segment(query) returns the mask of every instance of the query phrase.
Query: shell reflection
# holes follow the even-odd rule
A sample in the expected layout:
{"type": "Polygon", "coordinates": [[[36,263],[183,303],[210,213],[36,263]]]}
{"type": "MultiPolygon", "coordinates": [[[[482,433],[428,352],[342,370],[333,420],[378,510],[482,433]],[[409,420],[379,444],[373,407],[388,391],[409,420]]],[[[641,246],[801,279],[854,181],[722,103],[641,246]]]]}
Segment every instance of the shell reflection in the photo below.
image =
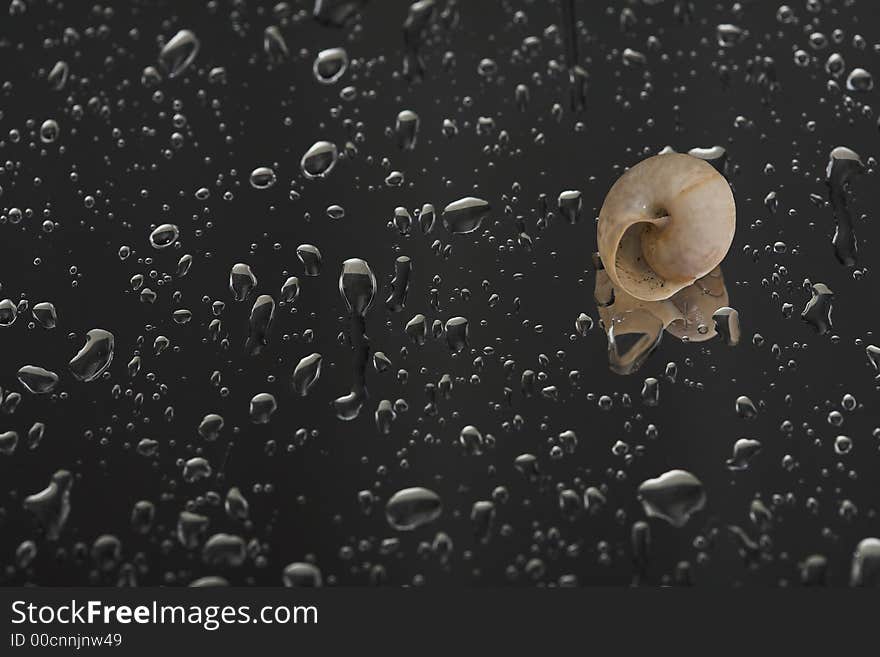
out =
{"type": "Polygon", "coordinates": [[[597,269],[594,295],[602,325],[607,337],[610,369],[619,374],[629,374],[638,370],[660,343],[664,331],[684,342],[701,342],[714,338],[718,333],[714,316],[719,309],[728,307],[729,297],[720,266],[667,299],[659,301],[644,301],[631,296],[624,290],[615,288],[596,253],[594,259],[597,269]]]}

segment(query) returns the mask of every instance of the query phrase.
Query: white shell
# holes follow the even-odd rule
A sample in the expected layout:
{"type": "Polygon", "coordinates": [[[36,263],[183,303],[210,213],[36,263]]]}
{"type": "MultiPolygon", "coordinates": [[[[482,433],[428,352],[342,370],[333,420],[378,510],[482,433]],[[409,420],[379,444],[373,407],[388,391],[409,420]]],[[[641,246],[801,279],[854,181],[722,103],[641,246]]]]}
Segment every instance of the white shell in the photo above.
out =
{"type": "Polygon", "coordinates": [[[735,202],[727,181],[707,162],[686,154],[668,153],[651,157],[635,165],[618,179],[607,194],[599,216],[597,238],[600,257],[614,288],[640,300],[655,301],[667,299],[710,272],[721,263],[731,245],[735,229],[735,202]]]}

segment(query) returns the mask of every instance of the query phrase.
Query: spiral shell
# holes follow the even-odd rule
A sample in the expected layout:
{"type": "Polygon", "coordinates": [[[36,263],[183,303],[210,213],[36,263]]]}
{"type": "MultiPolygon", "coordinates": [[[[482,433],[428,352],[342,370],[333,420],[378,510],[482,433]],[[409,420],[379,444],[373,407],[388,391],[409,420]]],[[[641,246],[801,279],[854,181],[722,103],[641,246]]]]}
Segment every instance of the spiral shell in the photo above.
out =
{"type": "Polygon", "coordinates": [[[685,154],[669,153],[650,157],[631,168],[614,183],[606,197],[599,216],[597,235],[599,254],[614,288],[642,301],[657,301],[669,298],[707,274],[720,264],[730,247],[735,231],[735,203],[731,189],[724,177],[705,161],[685,154]]]}

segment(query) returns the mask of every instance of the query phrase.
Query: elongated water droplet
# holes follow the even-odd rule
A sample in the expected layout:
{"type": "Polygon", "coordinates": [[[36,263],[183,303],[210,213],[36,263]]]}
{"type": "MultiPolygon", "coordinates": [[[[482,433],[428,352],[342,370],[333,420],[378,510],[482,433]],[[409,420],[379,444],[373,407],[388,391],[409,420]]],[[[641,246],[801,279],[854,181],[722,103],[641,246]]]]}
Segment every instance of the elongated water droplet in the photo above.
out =
{"type": "Polygon", "coordinates": [[[275,312],[275,303],[272,297],[264,294],[257,297],[251,311],[249,322],[249,333],[245,347],[246,352],[251,355],[258,355],[269,342],[269,334],[275,312]]]}
{"type": "Polygon", "coordinates": [[[104,372],[111,363],[114,355],[114,335],[108,331],[98,328],[88,331],[85,344],[69,363],[69,369],[77,380],[85,382],[93,381],[104,372]]]}
{"type": "Polygon", "coordinates": [[[801,315],[802,319],[813,327],[819,335],[823,335],[831,329],[832,325],[831,314],[834,294],[824,283],[817,283],[811,286],[812,293],[812,297],[805,307],[801,315]]]}
{"type": "Polygon", "coordinates": [[[317,353],[313,353],[300,360],[295,369],[292,376],[292,386],[295,393],[301,396],[306,396],[313,385],[318,381],[321,371],[322,356],[317,353]]]}
{"type": "Polygon", "coordinates": [[[278,26],[272,26],[265,27],[263,42],[264,51],[269,61],[275,64],[282,62],[289,57],[289,50],[285,39],[278,26]]]}
{"type": "Polygon", "coordinates": [[[427,318],[422,314],[417,314],[405,325],[405,331],[412,341],[419,345],[424,344],[427,338],[427,318]]]}
{"type": "Polygon", "coordinates": [[[739,314],[735,309],[728,307],[722,307],[715,311],[713,317],[716,331],[729,346],[736,346],[739,342],[741,335],[739,319],[739,314]]]}
{"type": "Polygon", "coordinates": [[[336,144],[326,141],[318,141],[310,147],[302,157],[300,163],[301,169],[306,178],[311,179],[323,178],[329,174],[335,166],[338,158],[338,150],[336,144]]]}
{"type": "Polygon", "coordinates": [[[350,313],[362,316],[366,314],[373,301],[377,286],[375,277],[367,262],[361,259],[354,258],[344,261],[338,284],[339,290],[350,313]]]}
{"type": "Polygon", "coordinates": [[[67,521],[71,508],[71,491],[73,484],[73,476],[68,470],[58,470],[53,474],[50,482],[46,488],[25,498],[23,505],[26,510],[34,514],[41,525],[45,528],[47,537],[51,540],[57,540],[67,521]]]}
{"type": "Polygon", "coordinates": [[[447,343],[450,349],[456,353],[463,351],[468,347],[469,321],[463,317],[453,317],[446,322],[445,329],[447,343]]]}
{"type": "Polygon", "coordinates": [[[560,213],[568,223],[573,224],[577,223],[580,219],[582,206],[582,195],[580,191],[574,190],[570,190],[561,192],[558,198],[558,208],[560,213]]]}
{"type": "Polygon", "coordinates": [[[864,171],[864,167],[858,154],[848,148],[840,146],[831,151],[826,171],[826,178],[829,200],[832,206],[836,225],[835,231],[832,241],[835,251],[835,255],[840,263],[849,267],[854,266],[857,260],[858,242],[853,228],[854,222],[848,203],[848,194],[847,189],[851,182],[864,171]]]}
{"type": "Polygon", "coordinates": [[[410,110],[403,110],[398,114],[395,125],[395,132],[399,147],[406,150],[414,150],[417,140],[420,121],[418,115],[414,112],[410,110]]]}
{"type": "Polygon", "coordinates": [[[69,65],[64,61],[57,61],[47,76],[47,80],[51,89],[55,91],[61,91],[65,86],[69,76],[69,65]]]}
{"type": "Polygon", "coordinates": [[[320,250],[316,246],[309,244],[302,244],[296,248],[296,253],[304,268],[304,274],[307,276],[318,276],[322,270],[323,259],[320,250]]]}
{"type": "Polygon", "coordinates": [[[235,301],[243,301],[247,299],[257,284],[257,279],[249,265],[242,263],[236,263],[231,270],[229,280],[229,286],[235,301]]]}
{"type": "Polygon", "coordinates": [[[17,376],[22,385],[30,392],[36,394],[45,394],[53,391],[59,381],[59,377],[56,373],[34,365],[25,365],[19,369],[17,376]]]}
{"type": "Polygon", "coordinates": [[[857,546],[852,558],[850,581],[850,585],[854,587],[880,587],[880,539],[871,537],[861,540],[857,546]]]}
{"type": "Polygon", "coordinates": [[[175,78],[185,71],[195,59],[200,49],[200,42],[194,33],[186,28],[178,32],[166,44],[160,52],[158,62],[171,78],[175,78]]]}
{"type": "Polygon", "coordinates": [[[339,28],[344,27],[350,23],[357,15],[361,8],[366,4],[367,0],[315,0],[313,14],[316,20],[325,25],[339,28]]]}
{"type": "Polygon", "coordinates": [[[410,278],[412,270],[411,259],[407,256],[399,256],[395,262],[395,273],[390,283],[390,293],[385,303],[387,308],[392,311],[397,312],[403,310],[406,304],[410,278]]]}
{"type": "Polygon", "coordinates": [[[422,234],[426,235],[433,230],[436,218],[435,207],[431,204],[424,204],[419,215],[419,223],[422,234]]]}
{"type": "Polygon", "coordinates": [[[287,279],[283,285],[281,291],[281,300],[286,303],[293,303],[298,299],[300,292],[300,283],[298,277],[292,276],[287,279]]]}
{"type": "Polygon", "coordinates": [[[7,430],[9,431],[0,432],[0,455],[7,456],[13,455],[19,443],[19,434],[13,430],[7,430]]]}
{"type": "Polygon", "coordinates": [[[737,414],[742,418],[747,420],[751,420],[757,417],[758,411],[751,399],[746,396],[740,396],[736,399],[735,406],[737,414]]]}

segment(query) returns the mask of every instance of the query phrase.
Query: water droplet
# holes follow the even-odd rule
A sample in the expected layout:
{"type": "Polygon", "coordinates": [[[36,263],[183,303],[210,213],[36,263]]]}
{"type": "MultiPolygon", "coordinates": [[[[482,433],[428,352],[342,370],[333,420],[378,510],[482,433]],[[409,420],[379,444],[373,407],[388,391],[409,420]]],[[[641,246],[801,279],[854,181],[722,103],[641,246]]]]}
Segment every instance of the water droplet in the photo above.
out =
{"type": "Polygon", "coordinates": [[[739,313],[734,309],[726,306],[716,310],[712,317],[717,332],[729,346],[733,346],[738,345],[741,335],[739,320],[739,313]]]}
{"type": "Polygon", "coordinates": [[[852,559],[850,581],[850,585],[854,587],[880,587],[880,539],[871,537],[861,540],[856,547],[852,559]]]}
{"type": "Polygon", "coordinates": [[[160,64],[171,79],[180,75],[193,63],[200,49],[200,42],[194,33],[186,28],[177,32],[173,38],[161,49],[158,60],[160,64]]]}
{"type": "Polygon", "coordinates": [[[413,530],[436,520],[442,514],[442,505],[440,497],[434,491],[421,487],[414,487],[400,490],[389,499],[386,505],[386,517],[392,528],[402,531],[413,530]]]}
{"type": "Polygon", "coordinates": [[[322,587],[322,578],[321,571],[313,564],[302,562],[295,562],[286,566],[283,571],[282,578],[285,587],[310,588],[322,587]]]}
{"type": "Polygon", "coordinates": [[[73,476],[68,470],[58,470],[53,474],[50,482],[46,488],[25,498],[23,505],[26,510],[34,514],[41,525],[45,528],[47,536],[50,540],[57,540],[67,521],[71,508],[71,491],[73,484],[73,476]]]}
{"type": "Polygon", "coordinates": [[[263,294],[257,297],[252,308],[249,320],[249,333],[245,347],[245,351],[250,355],[258,355],[269,342],[269,335],[275,312],[275,302],[271,296],[263,294]]]}
{"type": "Polygon", "coordinates": [[[244,563],[247,555],[245,542],[240,536],[222,533],[218,533],[210,537],[205,543],[202,553],[203,560],[207,565],[215,567],[237,567],[244,563]]]}
{"type": "Polygon", "coordinates": [[[30,392],[36,394],[45,394],[53,391],[59,382],[59,378],[56,373],[37,366],[29,365],[25,365],[19,369],[17,376],[22,385],[30,392]]]}
{"type": "Polygon", "coordinates": [[[88,331],[85,344],[69,363],[69,369],[76,379],[83,382],[93,381],[107,369],[111,363],[114,355],[114,346],[115,342],[113,334],[108,331],[98,328],[88,331]]]}
{"type": "Polygon", "coordinates": [[[242,263],[236,263],[231,270],[229,280],[229,287],[233,295],[235,301],[242,301],[246,300],[257,285],[257,279],[249,265],[242,263]]]}
{"type": "Polygon", "coordinates": [[[296,248],[296,253],[304,268],[304,274],[307,276],[318,276],[321,271],[323,260],[320,250],[316,246],[309,244],[302,244],[296,248]]]}
{"type": "Polygon", "coordinates": [[[862,92],[867,92],[872,90],[874,85],[871,73],[861,68],[855,68],[849,74],[846,81],[846,87],[849,91],[862,92]]]}
{"type": "Polygon", "coordinates": [[[51,302],[39,302],[33,308],[32,313],[36,321],[45,329],[54,329],[57,323],[57,315],[55,307],[51,302]]]}
{"type": "Polygon", "coordinates": [[[48,144],[56,141],[60,133],[60,128],[57,122],[53,119],[47,119],[42,124],[40,128],[40,138],[43,143],[48,144]]]}
{"type": "Polygon", "coordinates": [[[742,471],[748,468],[751,461],[762,449],[762,443],[756,440],[747,438],[740,438],[734,444],[732,457],[725,462],[730,471],[742,471]]]}
{"type": "Polygon", "coordinates": [[[398,312],[405,308],[412,269],[411,259],[407,256],[399,256],[395,261],[395,272],[390,284],[390,293],[385,303],[386,307],[391,311],[398,312]]]}
{"type": "Polygon", "coordinates": [[[832,310],[832,303],[834,296],[833,292],[824,284],[817,283],[811,286],[812,293],[812,297],[805,307],[801,315],[802,319],[813,327],[819,335],[823,335],[829,331],[832,326],[831,314],[832,310]]]}
{"type": "Polygon", "coordinates": [[[410,110],[403,110],[398,114],[395,125],[395,132],[399,147],[406,150],[414,150],[417,140],[420,121],[418,115],[414,112],[410,110]]]}
{"type": "Polygon", "coordinates": [[[488,215],[491,209],[489,203],[482,199],[471,197],[465,197],[447,205],[442,212],[442,217],[444,225],[451,234],[466,234],[477,230],[488,215]]]}
{"type": "Polygon", "coordinates": [[[177,240],[179,236],[179,232],[178,225],[167,223],[159,226],[150,233],[149,240],[152,247],[156,249],[164,249],[174,244],[177,240]]]}
{"type": "Polygon", "coordinates": [[[69,76],[69,65],[64,61],[57,61],[47,76],[47,80],[51,89],[55,91],[60,91],[65,87],[69,76]]]}
{"type": "Polygon", "coordinates": [[[611,326],[607,328],[609,365],[611,370],[619,374],[630,374],[639,369],[660,343],[664,329],[662,321],[654,315],[642,309],[635,309],[624,313],[612,319],[611,326]]]}
{"type": "Polygon", "coordinates": [[[338,158],[338,150],[335,144],[327,141],[318,141],[310,147],[302,157],[300,164],[303,174],[309,179],[323,178],[329,174],[335,166],[338,158]]]}
{"type": "Polygon", "coordinates": [[[736,400],[735,405],[736,411],[739,417],[748,420],[752,420],[756,418],[758,413],[757,409],[751,399],[746,396],[739,396],[736,400]]]}
{"type": "Polygon", "coordinates": [[[317,353],[313,353],[301,359],[294,370],[292,377],[292,386],[295,393],[301,396],[306,396],[311,388],[318,381],[321,371],[322,356],[317,353]]]}
{"type": "Polygon", "coordinates": [[[451,351],[457,353],[465,350],[468,346],[469,323],[467,319],[463,317],[453,317],[446,322],[445,329],[447,343],[451,351]]]}
{"type": "Polygon", "coordinates": [[[650,517],[658,517],[664,519],[674,527],[683,527],[692,515],[705,507],[706,498],[703,485],[698,478],[689,472],[677,469],[668,471],[656,478],[646,480],[639,486],[638,491],[645,513],[650,517]]]}
{"type": "Polygon", "coordinates": [[[367,262],[360,259],[354,258],[344,261],[338,284],[339,290],[350,313],[362,316],[366,314],[373,301],[377,286],[375,277],[367,262]]]}
{"type": "Polygon", "coordinates": [[[249,411],[250,421],[255,424],[266,424],[270,422],[271,417],[277,409],[277,401],[273,394],[263,392],[256,395],[250,400],[249,411]]]}
{"type": "Polygon", "coordinates": [[[558,198],[558,204],[559,212],[569,224],[574,224],[580,221],[582,206],[582,195],[580,191],[574,190],[570,190],[561,192],[558,198]]]}
{"type": "Polygon", "coordinates": [[[279,27],[274,25],[266,27],[264,31],[263,46],[265,54],[271,63],[277,64],[285,60],[289,57],[289,50],[285,39],[279,27]]]}
{"type": "Polygon", "coordinates": [[[347,52],[342,48],[333,48],[320,51],[315,60],[313,66],[313,72],[317,81],[323,84],[332,84],[338,81],[342,77],[346,70],[349,62],[347,52]]]}
{"type": "Polygon", "coordinates": [[[271,188],[276,182],[276,178],[274,170],[268,167],[258,167],[251,172],[250,179],[250,184],[254,189],[263,190],[271,188]]]}

